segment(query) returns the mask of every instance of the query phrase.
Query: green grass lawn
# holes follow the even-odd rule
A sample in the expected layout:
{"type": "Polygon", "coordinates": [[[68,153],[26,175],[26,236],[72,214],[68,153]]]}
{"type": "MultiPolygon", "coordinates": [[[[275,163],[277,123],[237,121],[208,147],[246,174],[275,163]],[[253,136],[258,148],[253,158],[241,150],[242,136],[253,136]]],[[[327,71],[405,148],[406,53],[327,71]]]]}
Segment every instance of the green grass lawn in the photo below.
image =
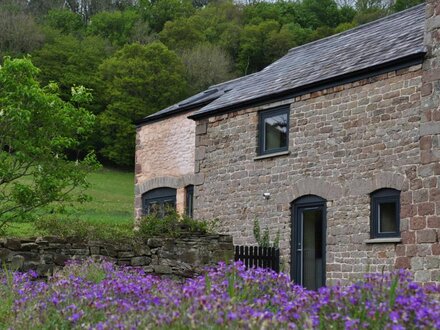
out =
{"type": "MultiPolygon", "coordinates": [[[[91,186],[87,192],[91,196],[92,201],[81,204],[75,203],[67,208],[68,214],[61,214],[51,215],[60,219],[70,221],[81,220],[97,224],[104,224],[109,226],[128,225],[133,223],[134,183],[134,173],[106,168],[103,168],[95,173],[90,174],[89,179],[91,186]]],[[[38,234],[32,222],[13,223],[6,229],[6,236],[20,237],[29,236],[34,236],[38,234]]]]}

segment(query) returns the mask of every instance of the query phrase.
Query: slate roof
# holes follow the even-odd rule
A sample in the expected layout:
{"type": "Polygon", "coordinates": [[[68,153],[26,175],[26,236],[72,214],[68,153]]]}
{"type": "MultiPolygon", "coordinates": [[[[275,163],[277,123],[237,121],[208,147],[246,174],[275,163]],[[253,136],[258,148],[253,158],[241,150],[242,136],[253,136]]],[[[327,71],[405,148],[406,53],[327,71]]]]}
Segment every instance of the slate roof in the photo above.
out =
{"type": "Polygon", "coordinates": [[[291,49],[286,55],[259,72],[245,79],[238,81],[232,90],[217,98],[191,116],[189,118],[200,118],[218,112],[250,104],[266,98],[301,89],[351,74],[400,62],[411,57],[422,58],[426,51],[423,43],[424,33],[425,5],[423,4],[341,33],[291,49]]]}
{"type": "Polygon", "coordinates": [[[178,103],[168,107],[153,114],[137,122],[137,125],[141,125],[145,123],[156,121],[163,118],[170,116],[174,114],[184,112],[199,107],[201,107],[209,103],[228,92],[243,80],[248,78],[253,75],[249,75],[247,76],[241,77],[225,82],[215,85],[211,86],[206,90],[190,97],[178,103]]]}

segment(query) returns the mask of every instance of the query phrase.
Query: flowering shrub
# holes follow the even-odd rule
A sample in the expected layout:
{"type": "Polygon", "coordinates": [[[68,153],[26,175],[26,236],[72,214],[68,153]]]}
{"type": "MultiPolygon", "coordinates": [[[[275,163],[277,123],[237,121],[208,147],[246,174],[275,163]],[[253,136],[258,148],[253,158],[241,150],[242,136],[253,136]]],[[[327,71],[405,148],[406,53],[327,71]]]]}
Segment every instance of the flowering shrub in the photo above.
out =
{"type": "Polygon", "coordinates": [[[204,275],[182,283],[145,274],[142,270],[133,268],[119,268],[110,262],[96,262],[89,260],[81,264],[70,264],[47,281],[37,281],[35,272],[0,275],[0,313],[0,328],[25,329],[42,328],[61,329],[72,328],[105,329],[216,329],[233,328],[256,329],[440,329],[440,305],[437,298],[440,292],[440,286],[422,287],[411,281],[410,274],[404,271],[384,275],[368,274],[363,281],[349,286],[335,286],[323,288],[316,292],[307,290],[294,284],[284,275],[261,269],[246,271],[241,263],[230,265],[221,264],[215,269],[211,269],[204,275]]]}

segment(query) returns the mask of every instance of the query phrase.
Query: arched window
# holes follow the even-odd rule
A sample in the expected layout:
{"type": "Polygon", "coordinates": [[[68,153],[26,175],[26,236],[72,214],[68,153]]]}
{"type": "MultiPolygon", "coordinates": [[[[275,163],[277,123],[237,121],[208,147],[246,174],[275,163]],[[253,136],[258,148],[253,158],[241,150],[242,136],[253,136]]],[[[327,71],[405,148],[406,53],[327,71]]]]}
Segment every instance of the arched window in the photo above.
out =
{"type": "Polygon", "coordinates": [[[164,187],[151,190],[142,195],[143,207],[144,215],[154,214],[158,217],[162,218],[171,210],[176,210],[176,189],[167,187],[164,187]]]}
{"type": "Polygon", "coordinates": [[[371,208],[370,212],[371,222],[371,238],[400,237],[400,191],[389,188],[375,190],[371,195],[371,208]]]}

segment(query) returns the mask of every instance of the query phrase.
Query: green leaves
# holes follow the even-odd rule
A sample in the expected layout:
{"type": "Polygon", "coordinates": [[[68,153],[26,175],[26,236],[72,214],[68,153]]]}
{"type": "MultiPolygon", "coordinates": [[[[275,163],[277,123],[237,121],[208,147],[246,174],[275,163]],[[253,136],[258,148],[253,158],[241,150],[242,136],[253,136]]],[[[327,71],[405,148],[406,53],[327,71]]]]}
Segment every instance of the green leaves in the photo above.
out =
{"type": "MultiPolygon", "coordinates": [[[[67,157],[68,151],[78,146],[83,138],[89,134],[94,124],[94,116],[83,108],[75,107],[70,103],[62,101],[58,95],[56,86],[52,84],[43,89],[35,79],[39,71],[28,58],[13,60],[5,57],[4,66],[0,68],[0,107],[2,115],[0,117],[0,183],[0,229],[7,222],[24,217],[33,212],[54,202],[60,203],[70,200],[69,192],[76,188],[80,190],[87,187],[86,174],[98,166],[95,158],[91,155],[83,160],[69,161],[67,157]]],[[[77,104],[90,99],[90,91],[81,87],[74,87],[72,96],[77,104]]]]}
{"type": "Polygon", "coordinates": [[[130,165],[134,163],[135,121],[164,108],[182,99],[185,95],[187,88],[184,76],[184,69],[183,65],[175,53],[171,51],[160,42],[154,42],[146,46],[138,44],[127,45],[103,62],[99,69],[100,74],[103,81],[108,104],[106,109],[99,117],[99,122],[101,134],[101,138],[104,143],[104,148],[100,151],[104,156],[119,165],[130,165]]]}

